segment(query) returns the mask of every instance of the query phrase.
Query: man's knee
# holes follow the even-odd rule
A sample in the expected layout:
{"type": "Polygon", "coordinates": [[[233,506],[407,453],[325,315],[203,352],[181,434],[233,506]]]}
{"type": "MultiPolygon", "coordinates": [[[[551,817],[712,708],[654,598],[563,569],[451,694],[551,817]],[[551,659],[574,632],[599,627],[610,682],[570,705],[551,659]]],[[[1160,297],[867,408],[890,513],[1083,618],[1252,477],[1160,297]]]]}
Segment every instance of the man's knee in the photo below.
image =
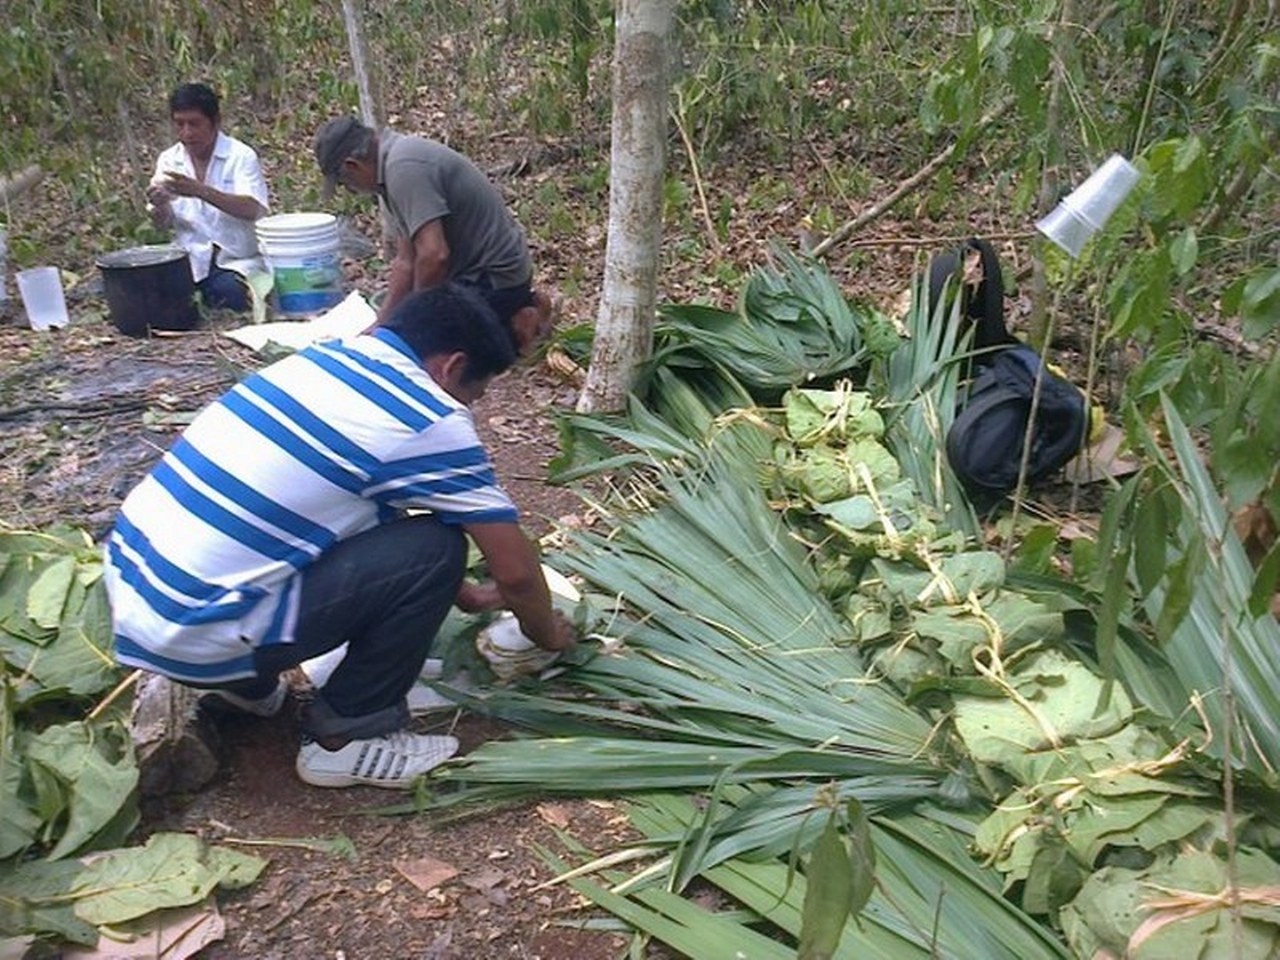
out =
{"type": "Polygon", "coordinates": [[[248,288],[244,280],[237,274],[231,271],[220,270],[209,275],[198,287],[205,306],[211,309],[227,309],[238,312],[243,312],[249,309],[250,304],[248,288]]]}

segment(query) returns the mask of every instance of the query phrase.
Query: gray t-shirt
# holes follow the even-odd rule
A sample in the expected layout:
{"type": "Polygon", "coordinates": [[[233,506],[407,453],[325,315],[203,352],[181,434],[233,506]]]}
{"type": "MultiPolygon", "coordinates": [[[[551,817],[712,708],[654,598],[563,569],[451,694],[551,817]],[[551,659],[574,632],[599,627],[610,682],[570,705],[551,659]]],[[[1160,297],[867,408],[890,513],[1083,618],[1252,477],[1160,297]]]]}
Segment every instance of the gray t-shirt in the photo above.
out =
{"type": "Polygon", "coordinates": [[[449,280],[501,289],[531,281],[532,264],[524,232],[507,208],[499,191],[469,159],[437,141],[383,130],[379,138],[379,183],[393,227],[408,240],[425,224],[440,219],[450,251],[449,280]]]}

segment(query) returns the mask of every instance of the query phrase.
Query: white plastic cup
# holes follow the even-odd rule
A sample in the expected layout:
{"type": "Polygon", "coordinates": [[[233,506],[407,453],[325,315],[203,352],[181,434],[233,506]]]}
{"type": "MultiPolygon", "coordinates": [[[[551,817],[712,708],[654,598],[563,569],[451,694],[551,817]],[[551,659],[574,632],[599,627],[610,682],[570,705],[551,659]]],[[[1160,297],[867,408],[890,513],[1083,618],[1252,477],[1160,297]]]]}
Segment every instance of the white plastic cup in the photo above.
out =
{"type": "Polygon", "coordinates": [[[1081,215],[1060,202],[1055,208],[1035,224],[1037,229],[1073,258],[1078,257],[1085,244],[1096,230],[1081,215]]]}
{"type": "Polygon", "coordinates": [[[1102,227],[1135,186],[1141,173],[1121,155],[1116,154],[1111,157],[1070,194],[1063,199],[1055,209],[1036,223],[1036,228],[1072,256],[1077,256],[1090,237],[1102,227]]]}
{"type": "Polygon", "coordinates": [[[69,320],[59,271],[57,267],[45,266],[19,271],[16,276],[20,296],[32,329],[42,331],[66,325],[69,320]]]}

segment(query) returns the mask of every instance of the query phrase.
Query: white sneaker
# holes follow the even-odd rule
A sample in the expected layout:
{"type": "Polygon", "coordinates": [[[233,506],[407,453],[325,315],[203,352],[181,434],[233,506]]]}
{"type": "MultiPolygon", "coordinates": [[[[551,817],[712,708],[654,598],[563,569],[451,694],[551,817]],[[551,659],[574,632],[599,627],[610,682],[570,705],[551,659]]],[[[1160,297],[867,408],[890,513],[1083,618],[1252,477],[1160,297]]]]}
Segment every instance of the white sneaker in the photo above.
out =
{"type": "Polygon", "coordinates": [[[201,699],[206,700],[212,698],[220,704],[230,705],[237,711],[263,717],[272,717],[278,714],[284,706],[288,693],[288,684],[280,678],[274,691],[265,697],[257,699],[247,698],[223,689],[209,689],[201,699]]]}
{"type": "Polygon", "coordinates": [[[320,787],[343,787],[361,785],[397,789],[410,787],[414,780],[452,757],[459,749],[459,741],[451,736],[431,736],[398,731],[381,737],[351,741],[338,750],[330,751],[314,741],[304,743],[297,757],[296,768],[298,775],[304,782],[320,787]]]}

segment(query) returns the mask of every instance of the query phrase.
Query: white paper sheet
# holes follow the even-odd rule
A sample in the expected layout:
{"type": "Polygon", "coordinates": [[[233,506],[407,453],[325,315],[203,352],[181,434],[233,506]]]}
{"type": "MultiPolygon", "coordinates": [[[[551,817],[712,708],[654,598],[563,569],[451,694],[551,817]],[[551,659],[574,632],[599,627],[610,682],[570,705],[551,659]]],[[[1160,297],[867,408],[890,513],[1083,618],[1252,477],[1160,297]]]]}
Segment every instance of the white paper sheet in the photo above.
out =
{"type": "Polygon", "coordinates": [[[275,321],[261,324],[251,324],[225,331],[225,335],[257,351],[262,350],[269,341],[287,348],[301,349],[320,340],[339,339],[359,334],[376,320],[376,312],[358,291],[353,291],[340,303],[326,312],[310,320],[275,321]]]}

